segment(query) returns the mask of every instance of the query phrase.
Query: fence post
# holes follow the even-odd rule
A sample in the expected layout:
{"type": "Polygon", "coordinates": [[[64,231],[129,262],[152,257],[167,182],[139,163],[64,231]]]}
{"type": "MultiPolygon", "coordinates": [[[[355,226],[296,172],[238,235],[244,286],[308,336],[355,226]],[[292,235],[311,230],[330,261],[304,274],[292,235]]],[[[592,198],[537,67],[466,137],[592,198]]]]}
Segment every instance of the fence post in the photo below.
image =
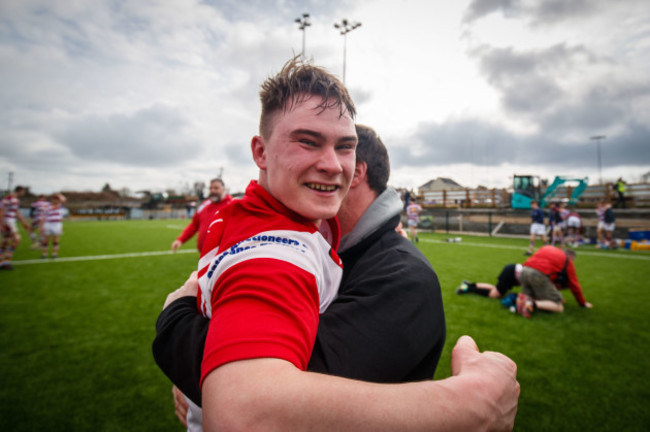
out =
{"type": "Polygon", "coordinates": [[[447,209],[446,213],[445,222],[446,232],[449,233],[449,212],[447,209]]]}
{"type": "Polygon", "coordinates": [[[492,237],[492,214],[491,210],[488,214],[488,228],[489,236],[492,237]]]}
{"type": "Polygon", "coordinates": [[[443,207],[445,207],[446,209],[447,205],[446,190],[444,190],[442,191],[443,203],[443,207]]]}

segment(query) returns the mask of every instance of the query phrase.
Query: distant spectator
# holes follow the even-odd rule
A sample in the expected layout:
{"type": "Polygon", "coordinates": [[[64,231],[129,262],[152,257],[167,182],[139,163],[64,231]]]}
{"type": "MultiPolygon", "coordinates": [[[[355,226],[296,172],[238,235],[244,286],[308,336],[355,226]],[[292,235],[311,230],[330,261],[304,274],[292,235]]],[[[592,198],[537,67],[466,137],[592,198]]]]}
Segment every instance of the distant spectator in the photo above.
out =
{"type": "Polygon", "coordinates": [[[419,221],[419,215],[423,208],[418,204],[416,200],[412,200],[410,204],[406,208],[410,237],[411,242],[419,242],[419,238],[417,232],[417,228],[419,221]]]}
{"type": "Polygon", "coordinates": [[[0,201],[0,228],[2,240],[0,244],[0,270],[13,270],[11,259],[16,248],[20,242],[20,235],[15,222],[19,221],[29,233],[30,228],[20,211],[20,205],[19,198],[23,196],[25,192],[25,188],[21,186],[16,186],[15,190],[0,201]]]}
{"type": "Polygon", "coordinates": [[[537,201],[531,201],[531,216],[530,237],[530,241],[528,250],[524,255],[532,255],[533,253],[537,236],[540,236],[543,244],[547,243],[546,231],[546,227],[544,224],[544,212],[540,209],[537,201]]]}
{"type": "Polygon", "coordinates": [[[598,218],[597,231],[597,248],[604,243],[605,236],[604,231],[604,225],[605,203],[601,201],[598,203],[595,211],[598,218]]]}
{"type": "Polygon", "coordinates": [[[567,235],[569,244],[574,247],[577,247],[582,241],[581,233],[582,225],[581,217],[574,207],[569,211],[568,216],[566,221],[567,229],[567,235]]]}
{"type": "Polygon", "coordinates": [[[201,252],[208,227],[212,221],[215,213],[230,203],[234,199],[228,194],[226,194],[224,181],[218,177],[210,181],[209,197],[197,209],[191,221],[184,230],[172,244],[171,247],[172,251],[177,251],[181,246],[184,243],[194,236],[198,231],[197,248],[201,252]]]}
{"type": "Polygon", "coordinates": [[[596,246],[604,249],[611,248],[615,248],[616,245],[613,239],[613,234],[615,227],[615,215],[611,203],[606,203],[604,206],[603,222],[603,226],[604,238],[602,244],[596,246]]]}
{"type": "Polygon", "coordinates": [[[51,258],[57,258],[60,245],[60,238],[63,233],[63,228],[62,221],[66,214],[66,210],[63,205],[67,199],[60,193],[54,194],[51,198],[51,204],[46,207],[43,219],[41,219],[39,230],[42,236],[42,254],[41,258],[47,258],[48,254],[48,248],[50,241],[52,245],[51,258]]]}
{"type": "Polygon", "coordinates": [[[623,180],[620,176],[614,186],[615,191],[616,190],[618,197],[614,207],[618,208],[620,203],[621,206],[622,204],[622,208],[626,208],[625,196],[626,188],[626,184],[624,180],[623,180]]]}

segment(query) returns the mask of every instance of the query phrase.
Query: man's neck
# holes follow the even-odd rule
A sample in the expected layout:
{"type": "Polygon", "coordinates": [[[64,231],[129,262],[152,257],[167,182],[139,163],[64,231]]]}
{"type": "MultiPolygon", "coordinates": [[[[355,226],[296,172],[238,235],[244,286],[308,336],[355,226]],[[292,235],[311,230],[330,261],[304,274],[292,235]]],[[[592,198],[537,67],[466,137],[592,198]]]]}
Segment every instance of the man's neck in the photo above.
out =
{"type": "Polygon", "coordinates": [[[355,187],[350,189],[337,215],[341,229],[341,237],[351,232],[362,216],[377,197],[376,193],[364,182],[355,187]]]}

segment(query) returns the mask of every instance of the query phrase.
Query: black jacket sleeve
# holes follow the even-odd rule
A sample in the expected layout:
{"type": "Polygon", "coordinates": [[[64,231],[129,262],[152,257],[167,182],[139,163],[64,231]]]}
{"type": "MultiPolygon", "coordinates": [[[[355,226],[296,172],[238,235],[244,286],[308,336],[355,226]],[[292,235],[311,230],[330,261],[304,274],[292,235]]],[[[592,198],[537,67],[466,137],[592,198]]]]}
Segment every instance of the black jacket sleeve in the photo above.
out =
{"type": "Polygon", "coordinates": [[[209,326],[209,319],[202,316],[197,309],[196,297],[182,297],[172,303],[160,313],[156,325],[156,335],[152,348],[155,361],[168,378],[188,397],[195,403],[201,407],[201,392],[199,388],[201,365],[205,340],[209,326]]]}

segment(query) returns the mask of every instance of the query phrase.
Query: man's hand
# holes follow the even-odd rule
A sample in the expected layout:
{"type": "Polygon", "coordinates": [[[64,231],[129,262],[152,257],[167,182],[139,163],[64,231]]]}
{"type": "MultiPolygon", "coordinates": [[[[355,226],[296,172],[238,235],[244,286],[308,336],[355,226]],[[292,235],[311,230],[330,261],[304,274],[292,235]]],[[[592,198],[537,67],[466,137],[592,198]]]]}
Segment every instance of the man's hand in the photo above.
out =
{"type": "Polygon", "coordinates": [[[174,240],[171,245],[171,249],[174,253],[175,252],[181,247],[182,244],[183,243],[178,240],[174,240]]]}
{"type": "Polygon", "coordinates": [[[452,375],[459,378],[463,377],[471,380],[476,390],[473,395],[468,395],[468,403],[472,403],[472,397],[479,397],[476,405],[479,415],[484,416],[488,421],[488,430],[509,431],[513,429],[520,391],[520,386],[516,379],[517,368],[515,363],[510,359],[502,354],[488,351],[480,353],[476,344],[470,336],[461,336],[452,352],[452,375]]]}
{"type": "Polygon", "coordinates": [[[172,386],[172,392],[174,401],[175,413],[178,418],[187,429],[187,423],[186,416],[187,418],[188,405],[186,400],[182,392],[175,386],[172,386]]]}
{"type": "Polygon", "coordinates": [[[584,303],[583,307],[587,308],[591,308],[594,306],[589,302],[585,302],[585,305],[584,303]]]}
{"type": "Polygon", "coordinates": [[[191,296],[196,297],[198,294],[198,282],[197,273],[198,272],[194,271],[182,286],[168,295],[164,304],[163,309],[176,300],[182,297],[191,296]]]}

